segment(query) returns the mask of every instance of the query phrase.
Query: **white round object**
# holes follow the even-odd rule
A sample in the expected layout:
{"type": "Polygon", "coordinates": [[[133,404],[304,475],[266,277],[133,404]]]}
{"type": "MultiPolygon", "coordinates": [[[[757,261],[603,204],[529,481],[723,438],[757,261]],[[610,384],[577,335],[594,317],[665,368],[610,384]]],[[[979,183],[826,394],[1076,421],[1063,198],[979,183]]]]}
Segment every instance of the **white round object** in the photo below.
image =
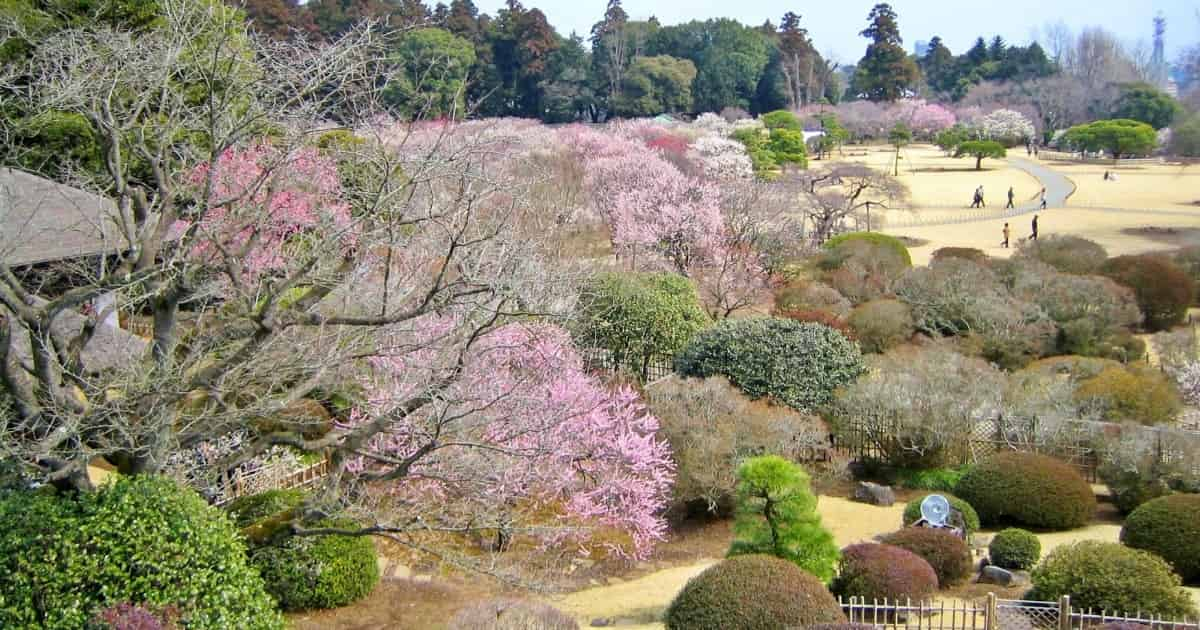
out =
{"type": "Polygon", "coordinates": [[[921,514],[925,521],[934,526],[939,527],[945,526],[950,514],[950,505],[948,500],[944,496],[936,494],[931,494],[924,498],[920,506],[921,514]]]}

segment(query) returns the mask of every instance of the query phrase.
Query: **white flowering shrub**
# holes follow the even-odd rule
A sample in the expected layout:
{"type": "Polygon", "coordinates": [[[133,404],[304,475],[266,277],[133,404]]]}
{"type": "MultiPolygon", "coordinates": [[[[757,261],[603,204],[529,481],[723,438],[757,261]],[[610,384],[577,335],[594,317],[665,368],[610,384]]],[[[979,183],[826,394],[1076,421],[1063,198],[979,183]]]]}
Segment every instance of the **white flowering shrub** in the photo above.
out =
{"type": "Polygon", "coordinates": [[[1009,109],[999,109],[980,119],[979,126],[985,138],[1011,145],[1026,141],[1036,136],[1036,130],[1033,124],[1027,117],[1020,113],[1009,109]]]}
{"type": "Polygon", "coordinates": [[[700,137],[694,143],[691,148],[696,155],[696,162],[700,164],[706,176],[719,179],[749,178],[754,174],[751,160],[743,144],[729,138],[710,135],[700,137]]]}

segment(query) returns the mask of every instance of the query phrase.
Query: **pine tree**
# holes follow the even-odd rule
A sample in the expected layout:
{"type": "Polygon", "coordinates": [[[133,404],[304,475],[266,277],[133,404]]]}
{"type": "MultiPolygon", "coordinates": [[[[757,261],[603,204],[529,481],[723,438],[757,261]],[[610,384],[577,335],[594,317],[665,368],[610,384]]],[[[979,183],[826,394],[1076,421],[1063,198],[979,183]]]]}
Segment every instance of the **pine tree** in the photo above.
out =
{"type": "Polygon", "coordinates": [[[737,504],[734,528],[734,540],[727,555],[768,554],[790,561],[826,582],[832,579],[839,552],[830,532],[822,526],[816,510],[817,498],[811,491],[809,476],[797,465],[777,456],[764,456],[748,459],[738,468],[737,504]]]}
{"type": "Polygon", "coordinates": [[[903,49],[896,14],[889,4],[881,3],[874,7],[867,18],[871,25],[860,34],[872,41],[858,65],[852,91],[873,101],[894,101],[904,96],[919,78],[919,71],[915,63],[903,49]]]}

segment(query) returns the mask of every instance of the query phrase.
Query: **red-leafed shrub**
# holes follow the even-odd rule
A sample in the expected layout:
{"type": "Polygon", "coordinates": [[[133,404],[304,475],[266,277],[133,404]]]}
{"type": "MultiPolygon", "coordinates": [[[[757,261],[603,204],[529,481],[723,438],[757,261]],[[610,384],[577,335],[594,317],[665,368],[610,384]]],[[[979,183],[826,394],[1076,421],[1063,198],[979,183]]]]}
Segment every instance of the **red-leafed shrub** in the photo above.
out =
{"type": "Polygon", "coordinates": [[[1165,330],[1182,321],[1193,298],[1194,283],[1185,271],[1167,257],[1155,255],[1119,256],[1109,260],[1101,268],[1101,273],[1134,290],[1138,304],[1145,317],[1145,326],[1152,331],[1165,330]]]}
{"type": "Polygon", "coordinates": [[[883,539],[883,543],[905,549],[919,556],[928,562],[935,572],[940,586],[946,588],[967,578],[972,570],[970,550],[962,539],[945,530],[922,527],[909,527],[893,533],[883,539]]]}
{"type": "Polygon", "coordinates": [[[933,594],[938,588],[938,579],[934,570],[927,561],[910,551],[892,545],[864,543],[849,546],[843,550],[839,568],[839,574],[830,588],[833,592],[845,598],[856,597],[867,601],[905,599],[923,600],[933,594]]]}
{"type": "Polygon", "coordinates": [[[845,618],[838,603],[819,580],[790,562],[766,555],[748,555],[733,557],[713,566],[691,579],[670,605],[664,618],[667,630],[772,630],[791,627],[807,627],[814,624],[844,622],[845,618]]]}
{"type": "Polygon", "coordinates": [[[1096,510],[1096,499],[1090,485],[1070,465],[1047,456],[1027,453],[1005,452],[996,455],[971,469],[960,481],[955,493],[974,507],[984,525],[1012,522],[1032,527],[1061,530],[1074,528],[1086,524],[1096,510]]]}
{"type": "Polygon", "coordinates": [[[777,316],[801,322],[812,322],[822,324],[840,332],[849,339],[854,340],[856,336],[846,320],[831,312],[822,310],[794,309],[777,311],[777,316]]]}

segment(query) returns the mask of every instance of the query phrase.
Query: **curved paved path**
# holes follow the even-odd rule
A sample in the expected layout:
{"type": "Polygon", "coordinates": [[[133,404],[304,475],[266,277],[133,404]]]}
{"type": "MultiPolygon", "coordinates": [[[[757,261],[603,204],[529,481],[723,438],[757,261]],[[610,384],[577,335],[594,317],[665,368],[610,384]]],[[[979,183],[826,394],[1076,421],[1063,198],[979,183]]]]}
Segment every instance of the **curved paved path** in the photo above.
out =
{"type": "MultiPolygon", "coordinates": [[[[1076,186],[1070,179],[1058,172],[1040,163],[1023,158],[1015,157],[1008,160],[1011,165],[1029,174],[1038,179],[1046,190],[1047,208],[1053,208],[1064,207],[1069,197],[1075,192],[1076,186]]],[[[1017,208],[1027,212],[1040,208],[1040,202],[1035,201],[1017,208]]]]}
{"type": "MultiPolygon", "coordinates": [[[[1037,162],[1023,158],[1014,157],[1007,159],[1010,165],[1034,177],[1046,189],[1047,209],[1065,207],[1068,199],[1076,190],[1075,184],[1065,176],[1037,162]]],[[[1001,219],[1013,217],[1040,211],[1040,201],[1036,196],[1034,200],[1024,202],[1012,209],[1000,209],[992,211],[982,211],[966,212],[953,218],[936,219],[926,222],[919,219],[912,221],[898,221],[884,229],[901,229],[917,227],[932,227],[1001,219]]]]}

